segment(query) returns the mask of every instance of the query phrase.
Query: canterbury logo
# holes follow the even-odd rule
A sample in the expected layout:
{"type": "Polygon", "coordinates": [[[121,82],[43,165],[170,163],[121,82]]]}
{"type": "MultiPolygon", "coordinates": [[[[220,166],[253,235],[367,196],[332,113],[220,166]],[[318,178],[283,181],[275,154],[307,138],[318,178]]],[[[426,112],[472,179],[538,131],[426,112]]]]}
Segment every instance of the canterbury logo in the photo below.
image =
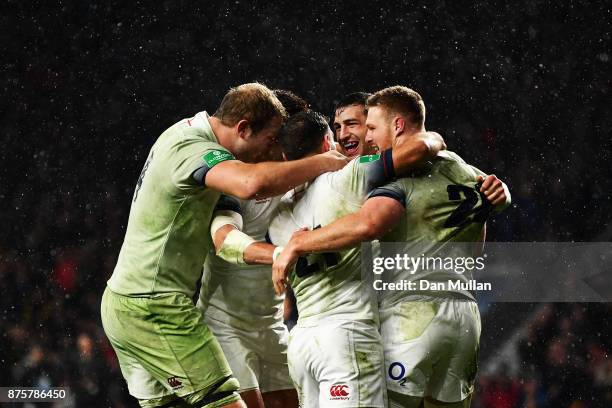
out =
{"type": "Polygon", "coordinates": [[[176,388],[182,387],[182,382],[176,377],[169,377],[167,381],[168,383],[173,389],[176,388]]]}
{"type": "Polygon", "coordinates": [[[348,399],[349,393],[349,386],[344,384],[340,385],[332,385],[330,388],[330,393],[331,399],[348,399]]]}

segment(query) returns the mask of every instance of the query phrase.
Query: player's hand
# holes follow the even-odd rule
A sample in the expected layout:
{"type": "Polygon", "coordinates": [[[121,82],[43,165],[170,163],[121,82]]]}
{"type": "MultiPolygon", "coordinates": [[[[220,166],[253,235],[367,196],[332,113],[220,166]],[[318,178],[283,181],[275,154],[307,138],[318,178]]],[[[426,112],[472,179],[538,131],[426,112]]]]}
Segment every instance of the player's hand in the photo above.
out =
{"type": "Polygon", "coordinates": [[[438,152],[442,150],[446,150],[447,147],[443,138],[439,133],[435,132],[427,131],[429,132],[422,132],[417,136],[423,137],[429,148],[430,153],[432,156],[436,156],[438,152]]]}
{"type": "Polygon", "coordinates": [[[321,164],[325,172],[331,172],[339,170],[343,168],[350,160],[349,158],[345,156],[337,150],[330,150],[326,152],[318,155],[321,161],[321,164]]]}
{"type": "MultiPolygon", "coordinates": [[[[420,133],[415,134],[415,137],[420,139],[425,142],[429,149],[429,153],[431,157],[436,156],[438,152],[442,150],[446,150],[447,147],[444,140],[440,134],[436,132],[430,131],[418,132],[420,133]]],[[[394,139],[393,148],[395,148],[401,144],[404,143],[406,138],[399,137],[394,139]]]]}
{"type": "Polygon", "coordinates": [[[287,277],[290,271],[294,266],[297,261],[299,256],[293,245],[290,242],[283,250],[279,256],[274,261],[272,267],[272,278],[274,287],[276,294],[280,295],[285,292],[287,285],[287,277]]]}
{"type": "Polygon", "coordinates": [[[295,265],[299,257],[299,254],[295,244],[301,235],[310,230],[306,227],[301,227],[293,233],[291,238],[280,254],[274,260],[272,268],[272,276],[275,292],[280,295],[286,290],[288,274],[295,265]]]}
{"type": "Polygon", "coordinates": [[[503,182],[494,175],[488,175],[486,178],[480,174],[477,179],[477,182],[482,182],[482,185],[479,191],[484,194],[486,198],[491,204],[495,206],[502,205],[506,203],[509,197],[509,192],[507,188],[503,182]]]}

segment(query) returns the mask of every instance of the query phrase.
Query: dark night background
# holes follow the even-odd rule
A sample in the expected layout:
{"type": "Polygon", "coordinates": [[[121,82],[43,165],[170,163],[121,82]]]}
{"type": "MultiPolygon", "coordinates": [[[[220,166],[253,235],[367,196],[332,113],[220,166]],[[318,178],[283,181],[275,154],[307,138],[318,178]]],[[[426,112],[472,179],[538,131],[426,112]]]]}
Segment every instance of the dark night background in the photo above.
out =
{"type": "MultiPolygon", "coordinates": [[[[609,241],[612,179],[610,130],[612,126],[612,3],[606,2],[532,0],[516,2],[333,2],[184,2],[84,2],[34,3],[7,1],[0,6],[2,60],[0,212],[0,386],[70,386],[76,393],[75,406],[133,406],[99,322],[99,298],[114,266],[123,236],[134,186],[151,144],[166,127],[201,110],[214,111],[228,87],[257,80],[273,88],[288,88],[307,99],[315,109],[332,116],[335,101],[350,91],[373,91],[389,85],[408,85],[421,93],[428,108],[427,127],[444,135],[449,146],[472,164],[505,180],[513,194],[514,206],[492,222],[489,239],[500,241],[609,241]]],[[[519,371],[480,372],[475,407],[612,407],[611,308],[609,304],[565,304],[543,305],[497,304],[484,313],[481,367],[496,359],[502,345],[518,332],[514,358],[519,360],[519,371]]]]}

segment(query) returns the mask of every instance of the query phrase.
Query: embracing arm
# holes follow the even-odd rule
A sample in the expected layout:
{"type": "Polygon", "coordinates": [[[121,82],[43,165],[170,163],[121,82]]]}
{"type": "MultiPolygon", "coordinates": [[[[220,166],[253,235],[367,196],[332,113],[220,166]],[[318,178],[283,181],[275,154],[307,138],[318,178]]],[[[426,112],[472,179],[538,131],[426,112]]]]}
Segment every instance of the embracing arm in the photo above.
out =
{"type": "Polygon", "coordinates": [[[357,246],[362,242],[366,242],[379,238],[392,229],[403,215],[405,210],[401,203],[394,199],[386,197],[372,197],[366,201],[359,211],[340,218],[322,228],[310,231],[299,231],[294,234],[284,250],[293,250],[299,255],[311,253],[333,251],[357,246]]]}
{"type": "Polygon", "coordinates": [[[215,249],[216,255],[228,262],[238,265],[249,264],[272,264],[274,251],[276,247],[268,243],[256,241],[242,231],[242,218],[239,213],[227,210],[228,211],[216,211],[211,226],[211,233],[215,249]]]}
{"type": "Polygon", "coordinates": [[[283,194],[293,188],[313,179],[323,173],[340,169],[349,161],[346,157],[335,151],[329,152],[298,160],[283,162],[265,162],[252,164],[234,160],[223,161],[210,169],[206,174],[204,182],[207,186],[218,191],[243,199],[264,198],[283,194]]]}
{"type": "MultiPolygon", "coordinates": [[[[390,230],[399,221],[405,210],[403,205],[395,199],[383,196],[376,196],[367,200],[358,212],[340,218],[322,228],[310,231],[297,231],[292,237],[285,250],[294,251],[299,256],[309,253],[332,251],[356,246],[360,243],[373,240],[379,238],[390,230]]],[[[510,195],[505,184],[493,174],[479,180],[484,182],[480,190],[494,206],[506,206],[510,201],[510,195]]]]}
{"type": "MultiPolygon", "coordinates": [[[[442,137],[437,132],[421,132],[412,137],[400,137],[396,138],[392,147],[392,157],[393,167],[395,175],[403,175],[419,164],[436,156],[440,150],[446,150],[446,145],[442,137]]],[[[482,184],[480,190],[491,204],[495,207],[495,212],[500,212],[507,208],[511,203],[511,196],[507,185],[493,174],[487,176],[479,175],[477,181],[482,184]]],[[[387,150],[383,154],[391,155],[387,150]]],[[[390,156],[384,158],[389,160],[390,156]]]]}
{"type": "Polygon", "coordinates": [[[404,214],[404,206],[395,199],[387,197],[374,197],[367,200],[358,212],[342,217],[323,227],[310,231],[301,231],[295,232],[289,242],[284,248],[273,264],[273,283],[277,293],[284,293],[287,275],[301,254],[330,251],[357,246],[362,242],[366,242],[380,237],[393,228],[404,214]]]}
{"type": "Polygon", "coordinates": [[[394,170],[396,175],[404,175],[418,164],[431,159],[436,156],[439,151],[446,149],[445,142],[439,134],[435,132],[423,132],[411,137],[399,137],[395,139],[392,148],[392,158],[394,170]]]}

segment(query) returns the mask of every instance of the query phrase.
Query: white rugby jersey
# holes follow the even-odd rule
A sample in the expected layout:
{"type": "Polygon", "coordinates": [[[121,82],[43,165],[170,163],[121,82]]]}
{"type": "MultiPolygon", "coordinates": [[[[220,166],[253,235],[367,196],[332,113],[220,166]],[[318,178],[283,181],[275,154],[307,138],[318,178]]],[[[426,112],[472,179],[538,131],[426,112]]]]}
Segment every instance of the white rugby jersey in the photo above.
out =
{"type": "MultiPolygon", "coordinates": [[[[214,251],[206,259],[202,281],[202,288],[200,292],[199,304],[205,311],[207,318],[212,318],[237,328],[251,331],[264,329],[283,323],[283,304],[284,296],[276,296],[272,283],[270,265],[238,265],[232,264],[215,255],[214,251]]],[[[265,241],[271,218],[275,211],[281,197],[276,197],[258,200],[240,200],[232,197],[222,196],[217,206],[217,210],[231,210],[241,213],[243,220],[243,232],[258,241],[265,241]]]]}
{"type": "MultiPolygon", "coordinates": [[[[383,184],[393,177],[389,154],[358,157],[339,171],[323,174],[310,183],[301,191],[296,190],[293,195],[284,197],[270,226],[269,235],[272,242],[277,245],[286,245],[295,230],[302,227],[313,229],[324,226],[341,217],[359,210],[371,189],[383,184]]],[[[289,274],[289,281],[296,297],[299,315],[298,326],[314,326],[321,319],[358,320],[370,322],[378,322],[374,297],[368,284],[361,279],[361,252],[359,247],[327,254],[313,254],[299,260],[295,269],[289,274]]]]}

